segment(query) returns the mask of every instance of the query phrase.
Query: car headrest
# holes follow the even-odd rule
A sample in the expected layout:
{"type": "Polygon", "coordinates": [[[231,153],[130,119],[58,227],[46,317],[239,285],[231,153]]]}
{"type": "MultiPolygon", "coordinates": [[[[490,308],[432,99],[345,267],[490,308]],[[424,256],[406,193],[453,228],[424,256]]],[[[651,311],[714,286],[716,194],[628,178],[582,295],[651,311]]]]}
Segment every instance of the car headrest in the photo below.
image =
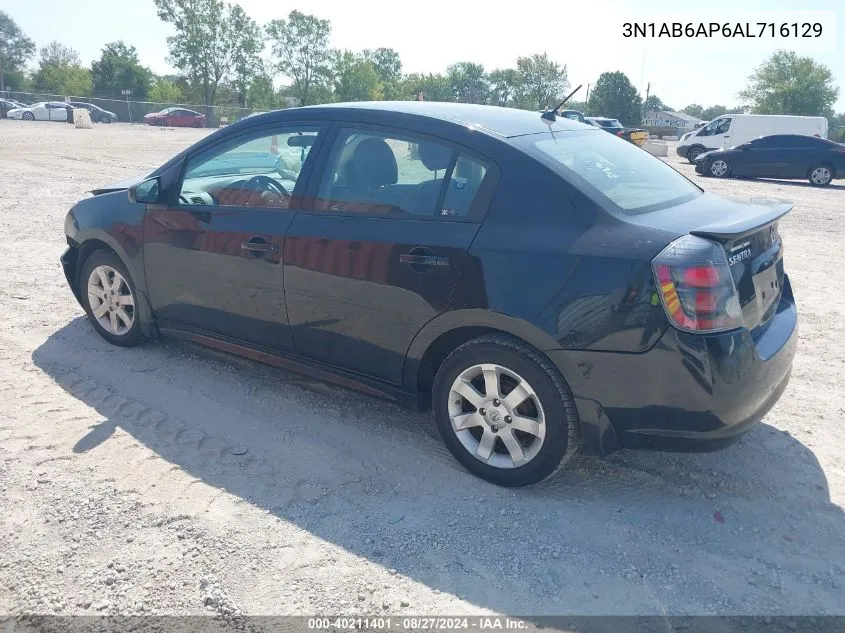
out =
{"type": "Polygon", "coordinates": [[[418,144],[419,156],[421,161],[430,171],[443,170],[448,169],[452,156],[452,151],[445,147],[427,142],[423,142],[418,144]]]}
{"type": "Polygon", "coordinates": [[[359,186],[382,186],[396,183],[398,179],[398,166],[393,152],[388,144],[384,140],[376,138],[369,138],[361,141],[355,149],[351,161],[349,162],[347,179],[349,183],[359,186]]]}

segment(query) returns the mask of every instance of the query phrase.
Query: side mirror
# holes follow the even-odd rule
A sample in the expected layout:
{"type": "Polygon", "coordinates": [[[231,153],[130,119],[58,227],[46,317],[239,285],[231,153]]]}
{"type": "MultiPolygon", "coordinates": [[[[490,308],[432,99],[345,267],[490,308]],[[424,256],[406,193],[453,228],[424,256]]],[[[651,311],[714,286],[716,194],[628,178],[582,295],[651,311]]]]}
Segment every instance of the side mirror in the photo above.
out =
{"type": "Polygon", "coordinates": [[[151,178],[140,183],[128,189],[128,196],[130,201],[147,204],[154,204],[159,202],[160,194],[160,185],[159,178],[151,178]]]}

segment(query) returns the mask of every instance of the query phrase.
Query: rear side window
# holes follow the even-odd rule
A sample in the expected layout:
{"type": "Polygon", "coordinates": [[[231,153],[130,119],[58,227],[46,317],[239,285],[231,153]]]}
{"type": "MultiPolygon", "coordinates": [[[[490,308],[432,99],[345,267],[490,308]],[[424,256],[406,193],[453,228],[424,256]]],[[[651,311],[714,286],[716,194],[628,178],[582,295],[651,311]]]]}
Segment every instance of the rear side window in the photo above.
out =
{"type": "Polygon", "coordinates": [[[671,207],[693,199],[701,195],[701,190],[665,163],[632,144],[611,135],[594,131],[560,133],[553,137],[547,134],[526,136],[522,140],[528,153],[554,168],[566,179],[584,192],[600,199],[626,214],[637,214],[671,207]]]}

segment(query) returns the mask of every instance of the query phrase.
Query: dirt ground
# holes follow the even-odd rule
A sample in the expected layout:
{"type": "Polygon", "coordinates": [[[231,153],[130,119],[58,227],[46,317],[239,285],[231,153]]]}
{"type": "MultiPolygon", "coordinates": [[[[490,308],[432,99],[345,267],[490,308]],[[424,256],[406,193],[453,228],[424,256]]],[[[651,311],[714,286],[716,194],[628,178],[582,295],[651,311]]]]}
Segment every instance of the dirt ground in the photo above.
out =
{"type": "Polygon", "coordinates": [[[800,309],[800,343],[791,383],[774,411],[738,444],[719,453],[691,455],[623,451],[606,458],[580,457],[574,468],[537,487],[513,491],[495,488],[465,473],[441,445],[429,416],[406,413],[387,403],[165,339],[131,350],[112,347],[94,333],[66,285],[58,260],[64,248],[63,221],[67,210],[91,188],[150,170],[207,132],[112,125],[79,131],[68,125],[1,121],[0,130],[0,613],[149,614],[656,614],[845,614],[845,249],[845,182],[822,190],[799,183],[701,180],[673,154],[667,160],[708,189],[726,195],[780,197],[795,201],[795,209],[782,223],[786,264],[800,309]]]}

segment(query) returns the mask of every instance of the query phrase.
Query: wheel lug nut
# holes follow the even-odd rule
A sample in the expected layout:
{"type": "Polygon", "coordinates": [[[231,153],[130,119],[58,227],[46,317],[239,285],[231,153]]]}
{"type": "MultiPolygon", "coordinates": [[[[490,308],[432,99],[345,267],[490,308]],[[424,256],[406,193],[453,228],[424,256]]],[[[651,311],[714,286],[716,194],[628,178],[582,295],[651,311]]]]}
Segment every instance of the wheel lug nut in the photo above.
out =
{"type": "Polygon", "coordinates": [[[482,415],[486,415],[486,410],[484,408],[480,408],[479,411],[480,414],[482,415]]]}
{"type": "Polygon", "coordinates": [[[511,416],[505,416],[505,422],[507,423],[511,423],[512,421],[512,420],[511,416]]]}
{"type": "Polygon", "coordinates": [[[500,405],[500,401],[498,399],[494,399],[493,404],[498,407],[500,405]]]}
{"type": "Polygon", "coordinates": [[[494,432],[498,432],[498,427],[494,425],[493,427],[492,425],[492,431],[494,432]]]}

